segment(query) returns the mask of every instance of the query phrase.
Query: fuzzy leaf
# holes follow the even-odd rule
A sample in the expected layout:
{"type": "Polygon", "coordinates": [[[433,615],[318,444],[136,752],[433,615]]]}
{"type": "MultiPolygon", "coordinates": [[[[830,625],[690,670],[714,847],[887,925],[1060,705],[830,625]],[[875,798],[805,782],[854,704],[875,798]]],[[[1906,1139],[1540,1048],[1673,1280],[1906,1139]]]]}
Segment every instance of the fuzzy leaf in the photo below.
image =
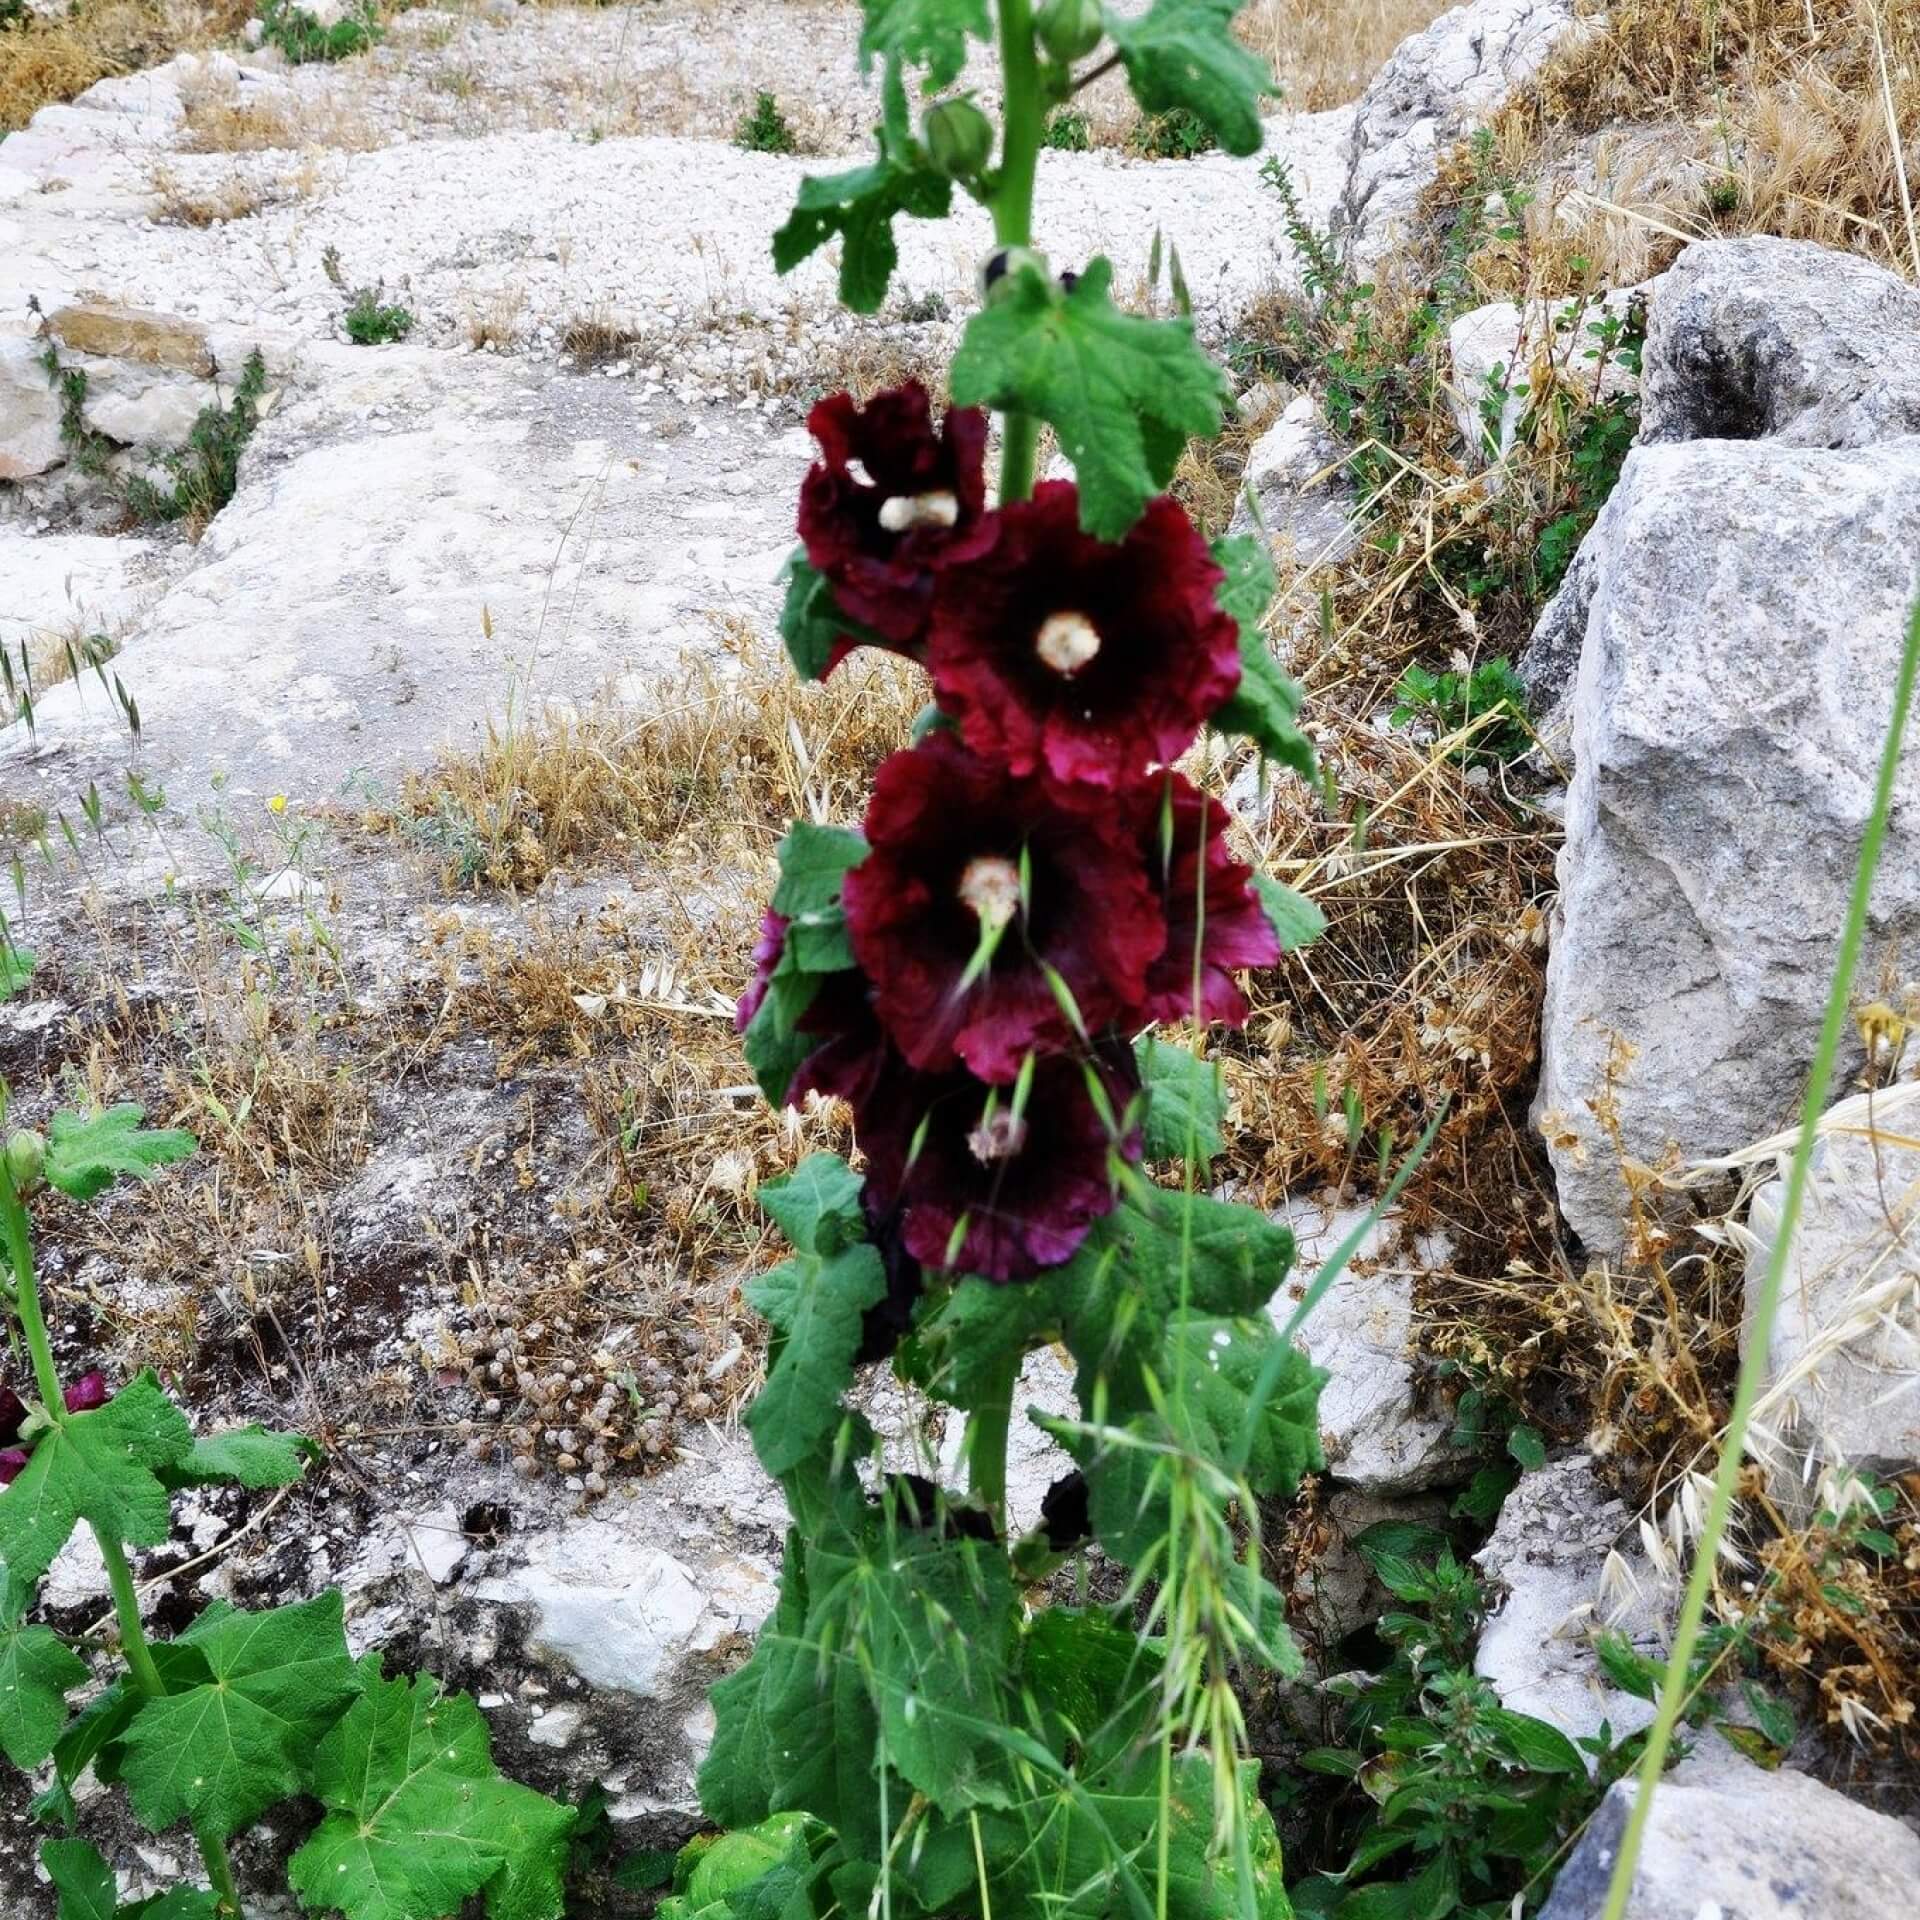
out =
{"type": "Polygon", "coordinates": [[[845,873],[862,862],[868,851],[866,840],[856,831],[796,821],[783,839],[778,854],[780,876],[771,903],[775,911],[792,920],[839,908],[845,873]]]}
{"type": "Polygon", "coordinates": [[[156,1832],[186,1817],[196,1829],[226,1839],[280,1800],[304,1789],[316,1747],[353,1697],[360,1682],[343,1635],[341,1593],[331,1589],[308,1602],[250,1614],[214,1604],[173,1644],[197,1649],[209,1669],[206,1680],[141,1705],[125,1735],[123,1771],[137,1815],[156,1832]]]}
{"type": "Polygon", "coordinates": [[[493,1764],[485,1721],[469,1696],[445,1696],[430,1676],[390,1681],[370,1676],[364,1692],[321,1743],[313,1762],[313,1790],[327,1811],[319,1827],[288,1864],[288,1879],[306,1906],[357,1920],[443,1920],[484,1889],[490,1920],[558,1920],[564,1904],[562,1881],[576,1812],[503,1778],[493,1764]]]}
{"type": "Polygon", "coordinates": [[[1278,93],[1266,65],[1234,36],[1231,25],[1242,0],[1157,0],[1142,14],[1105,8],[1104,21],[1125,65],[1131,91],[1149,116],[1185,109],[1206,125],[1227,153],[1244,156],[1259,150],[1262,140],[1260,101],[1278,93]]]}
{"type": "Polygon", "coordinates": [[[195,1888],[181,1887],[120,1908],[118,1920],[219,1920],[220,1911],[218,1899],[210,1892],[195,1888]]]}
{"type": "Polygon", "coordinates": [[[147,1370],[98,1410],[69,1416],[42,1434],[24,1470],[0,1495],[0,1556],[15,1579],[38,1581],[82,1519],[98,1525],[116,1540],[145,1547],[163,1543],[169,1532],[168,1492],[154,1471],[185,1459],[193,1444],[190,1428],[147,1370]]]}
{"type": "Polygon", "coordinates": [[[118,1900],[114,1874],[100,1853],[89,1842],[73,1839],[55,1839],[42,1843],[39,1858],[56,1890],[58,1920],[113,1920],[118,1900]]]}
{"type": "Polygon", "coordinates": [[[880,1252],[870,1244],[858,1243],[826,1257],[802,1251],[746,1287],[747,1301],[776,1328],[766,1382],[744,1417],[764,1469],[776,1478],[802,1463],[841,1422],[839,1397],[850,1382],[865,1311],[885,1295],[887,1278],[880,1252]]]}
{"type": "Polygon", "coordinates": [[[925,87],[930,93],[948,85],[958,76],[966,61],[968,36],[987,41],[993,32],[985,0],[863,0],[864,24],[859,51],[864,72],[875,54],[926,68],[925,87]]]}
{"type": "Polygon", "coordinates": [[[80,1710],[60,1735],[52,1752],[56,1775],[48,1788],[33,1801],[30,1810],[37,1820],[71,1827],[78,1813],[71,1789],[90,1765],[103,1785],[118,1781],[119,1741],[139,1704],[139,1697],[124,1679],[115,1682],[80,1710]]]}
{"type": "Polygon", "coordinates": [[[1188,1049],[1147,1034],[1136,1041],[1135,1052],[1146,1097],[1143,1132],[1146,1159],[1155,1160],[1179,1159],[1199,1163],[1224,1152],[1223,1127],[1227,1103],[1224,1079],[1218,1062],[1201,1058],[1188,1049]]]}
{"type": "Polygon", "coordinates": [[[1502,1708],[1485,1708],[1480,1715],[1481,1723],[1496,1735],[1513,1758],[1532,1772],[1559,1773],[1584,1777],[1587,1765],[1578,1749],[1559,1729],[1537,1718],[1502,1708]]]}
{"type": "Polygon", "coordinates": [[[780,630],[791,664],[802,679],[816,682],[826,675],[838,645],[844,640],[870,644],[880,643],[868,627],[847,617],[839,608],[830,583],[811,566],[802,547],[795,549],[787,564],[787,586],[780,619],[780,630]]]}
{"type": "Polygon", "coordinates": [[[185,1459],[161,1469],[159,1476],[168,1487],[235,1485],[251,1489],[277,1488],[299,1481],[308,1464],[320,1459],[322,1450],[305,1435],[273,1431],[255,1424],[196,1439],[185,1459]]]}
{"type": "Polygon", "coordinates": [[[862,1179],[838,1156],[827,1152],[810,1155],[790,1174],[768,1184],[760,1190],[759,1202],[797,1250],[829,1257],[865,1239],[865,1223],[861,1203],[862,1179]]]}
{"type": "Polygon", "coordinates": [[[1324,914],[1312,900],[1263,873],[1255,873],[1253,884],[1269,923],[1284,952],[1295,951],[1320,937],[1325,928],[1324,914]]]}
{"type": "Polygon", "coordinates": [[[50,1126],[43,1173],[48,1183],[76,1199],[90,1201],[122,1174],[145,1180],[161,1165],[182,1159],[196,1150],[198,1143],[193,1134],[177,1129],[143,1129],[144,1110],[135,1103],[124,1103],[86,1115],[63,1111],[55,1114],[50,1126]]]}
{"type": "Polygon", "coordinates": [[[1238,622],[1242,676],[1240,688],[1211,718],[1216,730],[1250,737],[1265,756],[1311,779],[1317,766],[1312,745],[1297,724],[1303,700],[1301,688],[1281,669],[1259,627],[1276,584],[1270,558],[1259,539],[1244,535],[1214,541],[1210,552],[1225,576],[1215,595],[1219,605],[1238,622]]]}
{"type": "Polygon", "coordinates": [[[23,1625],[27,1594],[0,1571],[0,1749],[22,1771],[36,1768],[51,1754],[66,1722],[65,1695],[88,1679],[90,1670],[48,1627],[23,1625]]]}
{"type": "Polygon", "coordinates": [[[783,1106],[794,1075],[814,1049],[817,1041],[788,1027],[783,1031],[777,999],[771,991],[763,1000],[742,1037],[743,1053],[756,1082],[770,1104],[776,1108],[783,1106]]]}
{"type": "Polygon", "coordinates": [[[1031,414],[1052,424],[1078,478],[1081,522],[1088,533],[1111,542],[1120,539],[1170,477],[1189,436],[1217,434],[1230,396],[1223,373],[1195,343],[1189,319],[1150,319],[1122,312],[1111,301],[1112,264],[1096,256],[1067,293],[1032,266],[1019,271],[968,324],[950,373],[954,401],[1031,414]]]}

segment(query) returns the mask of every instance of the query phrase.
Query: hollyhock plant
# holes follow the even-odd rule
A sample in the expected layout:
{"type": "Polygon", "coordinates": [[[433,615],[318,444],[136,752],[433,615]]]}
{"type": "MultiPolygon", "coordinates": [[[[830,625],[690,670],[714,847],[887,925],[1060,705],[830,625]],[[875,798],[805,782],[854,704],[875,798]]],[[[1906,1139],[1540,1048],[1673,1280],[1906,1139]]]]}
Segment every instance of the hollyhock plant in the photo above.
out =
{"type": "Polygon", "coordinates": [[[1004,769],[974,755],[949,733],[937,733],[881,764],[865,826],[871,851],[846,877],[843,899],[855,959],[872,981],[877,1014],[910,1066],[937,1073],[960,1063],[989,1083],[1011,1082],[1031,1048],[1065,1045],[1072,1031],[1049,975],[1064,983],[1088,1029],[1131,1015],[1143,997],[1147,971],[1166,945],[1164,918],[1125,820],[1063,811],[1040,780],[1009,778],[1004,769]]]}
{"type": "MultiPolygon", "coordinates": [[[[939,430],[934,427],[929,395],[918,381],[878,393],[862,408],[845,392],[822,400],[812,409],[807,422],[824,455],[808,474],[801,492],[799,530],[809,563],[831,583],[840,611],[898,650],[911,652],[920,641],[935,578],[942,569],[980,558],[993,544],[997,526],[985,506],[986,415],[973,408],[950,408],[939,430]]],[[[827,671],[855,644],[849,639],[837,649],[827,671]]]]}
{"type": "Polygon", "coordinates": [[[1094,1222],[1111,1212],[1116,1201],[1115,1158],[1134,1163],[1141,1155],[1141,1137],[1129,1116],[1139,1084],[1132,1053],[1110,1042],[1087,1060],[1065,1052],[1036,1058],[1021,1101],[1010,1088],[984,1086],[968,1073],[922,1074],[903,1067],[887,1074],[856,1116],[869,1163],[868,1188],[900,1213],[904,1250],[929,1269],[973,1274],[997,1283],[1027,1279],[1072,1257],[1094,1222]]]}
{"type": "Polygon", "coordinates": [[[1057,781],[1108,791],[1127,788],[1156,764],[1171,763],[1191,745],[1200,727],[1238,689],[1241,673],[1239,628],[1215,600],[1224,574],[1178,503],[1158,497],[1117,546],[1094,539],[1080,530],[1076,487],[1056,480],[1037,487],[1032,500],[1002,509],[1000,536],[989,563],[952,570],[936,583],[925,655],[938,697],[972,750],[1023,776],[1043,771],[1057,781]]]}
{"type": "MultiPolygon", "coordinates": [[[[25,1469],[30,1457],[29,1449],[11,1444],[18,1439],[27,1415],[27,1408],[12,1388],[0,1385],[0,1484],[9,1485],[25,1469]]],[[[91,1370],[62,1390],[66,1411],[77,1413],[94,1411],[105,1405],[111,1397],[103,1371],[91,1370]]]]}
{"type": "Polygon", "coordinates": [[[1201,793],[1184,775],[1171,770],[1142,794],[1141,844],[1168,926],[1167,945],[1148,973],[1145,1014],[1156,1022],[1198,1018],[1201,1022],[1243,1026],[1249,1009],[1233,972],[1278,964],[1282,947],[1253,887],[1251,870],[1234,856],[1226,838],[1231,816],[1219,802],[1201,793]]]}

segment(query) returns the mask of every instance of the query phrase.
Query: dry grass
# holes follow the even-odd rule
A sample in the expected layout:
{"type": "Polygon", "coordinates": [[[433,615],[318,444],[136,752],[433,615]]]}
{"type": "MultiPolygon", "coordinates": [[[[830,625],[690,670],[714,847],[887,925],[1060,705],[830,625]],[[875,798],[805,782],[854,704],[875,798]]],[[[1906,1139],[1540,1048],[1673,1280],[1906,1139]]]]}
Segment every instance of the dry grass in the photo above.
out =
{"type": "Polygon", "coordinates": [[[162,224],[204,228],[254,216],[268,202],[255,181],[233,174],[201,186],[191,186],[165,164],[155,164],[150,177],[150,189],[154,197],[153,218],[162,224]]]}
{"type": "Polygon", "coordinates": [[[233,39],[251,12],[248,0],[90,0],[50,19],[36,15],[0,35],[0,136],[24,125],[41,106],[69,100],[102,78],[133,72],[182,51],[233,39]]]}
{"type": "Polygon", "coordinates": [[[1532,219],[1542,242],[1551,233],[1563,258],[1583,257],[1608,284],[1629,284],[1664,267],[1688,238],[1721,233],[1761,233],[1809,239],[1859,253],[1920,279],[1920,231],[1912,207],[1920,182],[1920,11],[1892,0],[1737,0],[1702,7],[1694,0],[1619,0],[1590,33],[1561,51],[1503,114],[1496,130],[1508,169],[1545,183],[1532,219]]]}
{"type": "Polygon", "coordinates": [[[1401,41],[1425,28],[1449,5],[1447,0],[1316,0],[1251,0],[1236,19],[1236,31],[1248,45],[1267,59],[1285,93],[1287,106],[1317,112],[1357,98],[1401,41]]]}

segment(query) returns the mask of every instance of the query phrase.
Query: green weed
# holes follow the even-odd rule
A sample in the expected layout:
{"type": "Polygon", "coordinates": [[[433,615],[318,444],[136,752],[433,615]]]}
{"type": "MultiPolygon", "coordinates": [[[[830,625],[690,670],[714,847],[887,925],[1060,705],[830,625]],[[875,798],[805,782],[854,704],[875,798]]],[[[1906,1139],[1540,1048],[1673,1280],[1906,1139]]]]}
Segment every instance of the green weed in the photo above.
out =
{"type": "Polygon", "coordinates": [[[793,131],[773,93],[764,90],[757,93],[753,108],[742,115],[735,128],[732,143],[746,151],[773,154],[791,154],[798,150],[793,131]]]}
{"type": "Polygon", "coordinates": [[[404,339],[414,326],[414,314],[405,306],[381,302],[379,287],[361,287],[341,317],[349,341],[359,346],[394,343],[404,339]]]}
{"type": "Polygon", "coordinates": [[[339,61],[369,50],[383,35],[372,0],[356,6],[330,25],[323,25],[312,12],[282,0],[267,0],[261,15],[265,42],[277,48],[292,65],[339,61]]]}

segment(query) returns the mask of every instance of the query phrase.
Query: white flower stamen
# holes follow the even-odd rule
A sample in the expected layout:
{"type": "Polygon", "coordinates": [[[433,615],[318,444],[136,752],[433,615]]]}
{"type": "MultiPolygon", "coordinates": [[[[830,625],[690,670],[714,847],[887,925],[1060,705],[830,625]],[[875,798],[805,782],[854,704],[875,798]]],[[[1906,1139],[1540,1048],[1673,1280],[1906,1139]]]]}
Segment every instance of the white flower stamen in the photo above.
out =
{"type": "Polygon", "coordinates": [[[998,1109],[984,1117],[978,1126],[968,1134],[968,1146],[976,1160],[985,1166],[1013,1158],[1023,1150],[1027,1136],[1027,1122],[1009,1109],[998,1109]]]}
{"type": "Polygon", "coordinates": [[[1060,611],[1049,615],[1039,628],[1035,642],[1035,651],[1043,664],[1064,677],[1072,677],[1097,656],[1101,647],[1101,635],[1088,617],[1078,611],[1060,611]]]}
{"type": "Polygon", "coordinates": [[[996,930],[1005,926],[1018,910],[1021,902],[1021,884],[1019,870],[1013,861],[1003,856],[981,855],[970,860],[963,872],[957,889],[959,897],[985,927],[996,930]]]}
{"type": "Polygon", "coordinates": [[[934,490],[919,495],[890,497],[882,502],[878,516],[880,528],[892,535],[928,528],[950,529],[957,524],[960,508],[955,494],[948,490],[934,490]]]}

